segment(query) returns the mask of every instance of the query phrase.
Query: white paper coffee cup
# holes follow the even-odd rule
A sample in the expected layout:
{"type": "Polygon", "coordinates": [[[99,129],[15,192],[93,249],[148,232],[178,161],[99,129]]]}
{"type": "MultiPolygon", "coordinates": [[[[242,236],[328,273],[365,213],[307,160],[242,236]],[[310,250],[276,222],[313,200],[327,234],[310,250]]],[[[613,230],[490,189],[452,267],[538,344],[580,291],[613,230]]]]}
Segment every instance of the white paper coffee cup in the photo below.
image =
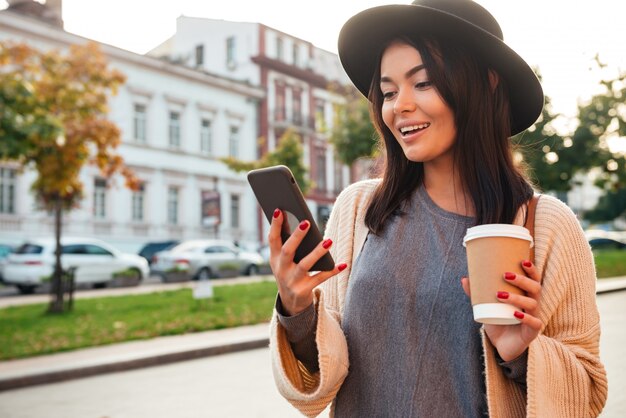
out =
{"type": "Polygon", "coordinates": [[[528,259],[533,240],[528,230],[521,226],[505,224],[486,224],[468,228],[462,244],[467,247],[467,257],[472,305],[475,320],[480,323],[505,325],[520,323],[513,313],[519,309],[512,305],[499,301],[496,295],[498,291],[505,291],[511,294],[523,294],[522,290],[504,280],[504,272],[510,272],[525,275],[521,267],[521,262],[528,259]]]}

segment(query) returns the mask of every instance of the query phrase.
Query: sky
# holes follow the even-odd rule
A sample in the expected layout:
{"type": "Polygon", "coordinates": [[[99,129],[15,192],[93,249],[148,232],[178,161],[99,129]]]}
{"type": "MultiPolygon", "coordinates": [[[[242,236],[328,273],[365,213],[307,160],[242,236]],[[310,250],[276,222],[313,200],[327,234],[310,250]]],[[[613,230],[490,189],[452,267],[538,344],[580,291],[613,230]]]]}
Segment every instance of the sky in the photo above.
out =
{"type": "MultiPolygon", "coordinates": [[[[538,67],[543,77],[544,92],[552,99],[553,109],[569,118],[576,116],[577,102],[587,100],[600,89],[598,81],[603,77],[615,77],[618,67],[626,72],[626,27],[622,20],[626,13],[626,3],[621,0],[595,0],[591,2],[556,0],[476,0],[494,15],[502,27],[506,43],[519,53],[531,66],[538,67]],[[596,53],[610,67],[601,73],[592,61],[596,53]]],[[[375,0],[238,0],[63,0],[63,16],[66,31],[138,53],[144,53],[161,43],[175,33],[177,17],[181,15],[248,22],[259,22],[312,43],[316,46],[336,53],[337,37],[343,23],[354,14],[367,8],[392,3],[408,4],[410,0],[399,2],[375,0]]],[[[6,0],[0,0],[0,8],[6,7],[6,0]]]]}

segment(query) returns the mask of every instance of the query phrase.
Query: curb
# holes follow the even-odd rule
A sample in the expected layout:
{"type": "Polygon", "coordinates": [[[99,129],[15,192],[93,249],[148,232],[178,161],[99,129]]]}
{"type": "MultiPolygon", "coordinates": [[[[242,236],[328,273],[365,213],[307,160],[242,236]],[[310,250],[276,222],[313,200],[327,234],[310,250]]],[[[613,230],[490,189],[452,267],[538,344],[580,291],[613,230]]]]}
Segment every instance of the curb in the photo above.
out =
{"type": "Polygon", "coordinates": [[[54,383],[81,378],[154,366],[158,366],[182,361],[191,360],[207,357],[266,347],[269,345],[269,338],[264,338],[191,350],[186,350],[125,361],[114,362],[98,365],[48,372],[31,374],[23,376],[0,379],[0,392],[37,385],[54,383]]]}

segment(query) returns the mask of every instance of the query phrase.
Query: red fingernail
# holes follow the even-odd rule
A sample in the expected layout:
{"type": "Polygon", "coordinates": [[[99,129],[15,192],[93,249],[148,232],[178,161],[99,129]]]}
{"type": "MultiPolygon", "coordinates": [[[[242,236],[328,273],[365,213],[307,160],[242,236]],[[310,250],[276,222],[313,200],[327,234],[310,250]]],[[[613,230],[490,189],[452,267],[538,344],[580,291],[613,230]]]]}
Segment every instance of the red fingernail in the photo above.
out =
{"type": "Polygon", "coordinates": [[[305,230],[308,228],[309,224],[309,223],[306,219],[299,224],[299,229],[304,231],[305,230]]]}
{"type": "Polygon", "coordinates": [[[328,249],[332,244],[333,243],[331,239],[326,239],[322,244],[322,245],[324,249],[328,249]]]}
{"type": "Polygon", "coordinates": [[[337,266],[337,267],[339,271],[343,271],[347,266],[347,264],[346,263],[342,263],[338,265],[337,266]]]}
{"type": "Polygon", "coordinates": [[[532,263],[528,260],[526,260],[522,262],[523,266],[528,268],[532,266],[532,263]]]}
{"type": "Polygon", "coordinates": [[[514,280],[516,276],[516,274],[511,272],[507,272],[504,274],[504,278],[507,280],[514,280]]]}
{"type": "Polygon", "coordinates": [[[273,214],[273,218],[277,218],[279,217],[281,213],[280,209],[275,209],[274,213],[273,214]]]}
{"type": "Polygon", "coordinates": [[[515,311],[514,314],[515,317],[519,319],[523,319],[524,317],[524,313],[517,311],[515,311]]]}
{"type": "Polygon", "coordinates": [[[498,291],[497,293],[497,297],[500,299],[508,299],[509,297],[509,293],[504,291],[498,291]]]}

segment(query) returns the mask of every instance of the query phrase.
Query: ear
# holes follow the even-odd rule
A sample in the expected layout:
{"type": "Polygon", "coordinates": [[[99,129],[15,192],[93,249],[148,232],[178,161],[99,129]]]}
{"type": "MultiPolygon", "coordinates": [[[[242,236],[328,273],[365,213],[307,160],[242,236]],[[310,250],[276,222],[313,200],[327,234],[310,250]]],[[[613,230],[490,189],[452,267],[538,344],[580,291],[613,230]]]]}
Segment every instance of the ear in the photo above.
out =
{"type": "Polygon", "coordinates": [[[492,91],[493,92],[496,88],[498,86],[499,80],[499,76],[494,70],[490,69],[488,71],[489,80],[492,91]]]}

